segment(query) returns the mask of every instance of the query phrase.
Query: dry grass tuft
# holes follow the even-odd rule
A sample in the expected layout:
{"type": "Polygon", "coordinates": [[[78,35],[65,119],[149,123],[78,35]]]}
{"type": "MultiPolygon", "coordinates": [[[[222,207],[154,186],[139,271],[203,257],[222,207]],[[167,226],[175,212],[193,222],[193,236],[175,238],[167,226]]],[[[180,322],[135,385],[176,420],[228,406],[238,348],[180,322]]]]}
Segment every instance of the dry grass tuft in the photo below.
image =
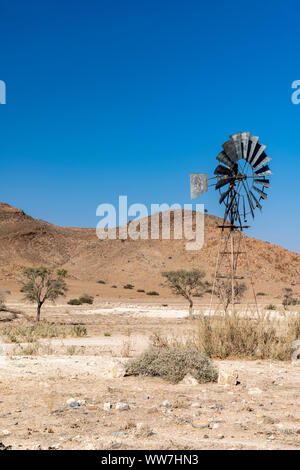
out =
{"type": "Polygon", "coordinates": [[[291,314],[287,317],[276,320],[271,318],[270,315],[263,315],[259,318],[244,316],[236,313],[234,314],[216,315],[208,317],[203,316],[199,319],[198,330],[192,341],[197,349],[205,353],[210,357],[219,359],[234,358],[262,359],[285,360],[290,360],[292,352],[292,342],[300,338],[300,313],[291,314]]]}

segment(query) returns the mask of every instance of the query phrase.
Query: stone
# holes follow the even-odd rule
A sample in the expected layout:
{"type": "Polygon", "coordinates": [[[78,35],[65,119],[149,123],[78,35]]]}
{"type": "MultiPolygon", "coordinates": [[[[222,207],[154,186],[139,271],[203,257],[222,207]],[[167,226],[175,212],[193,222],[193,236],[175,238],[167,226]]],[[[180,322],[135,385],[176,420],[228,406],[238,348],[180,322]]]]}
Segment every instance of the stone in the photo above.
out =
{"type": "Polygon", "coordinates": [[[199,402],[194,402],[191,404],[191,408],[201,408],[201,403],[199,402]]]}
{"type": "Polygon", "coordinates": [[[138,436],[145,437],[149,437],[154,434],[153,433],[153,432],[149,425],[142,422],[140,422],[136,424],[136,435],[138,436]]]}
{"type": "Polygon", "coordinates": [[[103,410],[107,411],[111,410],[112,406],[113,405],[109,402],[107,402],[103,404],[103,410]]]}
{"type": "Polygon", "coordinates": [[[198,385],[198,381],[190,374],[187,374],[179,383],[183,385],[188,385],[193,386],[198,385]]]}
{"type": "Polygon", "coordinates": [[[130,408],[129,404],[125,402],[120,402],[116,403],[116,410],[122,411],[129,410],[130,408]]]}
{"type": "Polygon", "coordinates": [[[263,393],[263,391],[261,389],[257,388],[251,388],[253,389],[249,389],[248,394],[251,395],[258,395],[263,393]]]}
{"type": "Polygon", "coordinates": [[[2,429],[2,435],[7,436],[11,434],[12,433],[8,430],[4,429],[3,431],[2,429]]]}
{"type": "Polygon", "coordinates": [[[162,406],[168,408],[172,407],[171,406],[171,405],[170,401],[166,400],[164,402],[163,400],[162,406]]]}
{"type": "Polygon", "coordinates": [[[218,380],[218,384],[221,385],[234,385],[234,386],[239,384],[237,371],[235,371],[227,369],[224,369],[219,371],[218,380]]]}
{"type": "Polygon", "coordinates": [[[75,402],[76,400],[72,397],[70,398],[66,401],[66,404],[70,405],[70,404],[75,402]]]}
{"type": "Polygon", "coordinates": [[[109,372],[109,376],[113,378],[120,378],[125,376],[127,372],[127,369],[125,365],[120,362],[115,362],[111,367],[109,372]]]}

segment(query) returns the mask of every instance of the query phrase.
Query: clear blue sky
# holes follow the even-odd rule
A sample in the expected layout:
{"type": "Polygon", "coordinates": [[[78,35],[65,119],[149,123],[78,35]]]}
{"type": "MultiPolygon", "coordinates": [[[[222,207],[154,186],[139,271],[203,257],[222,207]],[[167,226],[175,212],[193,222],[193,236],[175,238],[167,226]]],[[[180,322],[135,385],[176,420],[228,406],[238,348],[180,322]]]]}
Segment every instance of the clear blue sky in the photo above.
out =
{"type": "MultiPolygon", "coordinates": [[[[300,252],[299,223],[300,159],[300,107],[291,103],[291,83],[300,78],[299,1],[250,1],[150,0],[20,1],[0,0],[0,79],[7,83],[7,105],[0,105],[0,171],[1,177],[0,200],[21,208],[27,213],[59,225],[82,226],[96,226],[95,209],[100,202],[115,203],[119,194],[127,194],[129,203],[189,203],[189,172],[203,171],[212,174],[216,164],[215,158],[230,133],[247,130],[258,136],[267,147],[273,173],[270,199],[265,203],[262,215],[258,215],[249,234],[300,252]]],[[[195,201],[204,203],[211,214],[222,215],[215,190],[195,201]]]]}

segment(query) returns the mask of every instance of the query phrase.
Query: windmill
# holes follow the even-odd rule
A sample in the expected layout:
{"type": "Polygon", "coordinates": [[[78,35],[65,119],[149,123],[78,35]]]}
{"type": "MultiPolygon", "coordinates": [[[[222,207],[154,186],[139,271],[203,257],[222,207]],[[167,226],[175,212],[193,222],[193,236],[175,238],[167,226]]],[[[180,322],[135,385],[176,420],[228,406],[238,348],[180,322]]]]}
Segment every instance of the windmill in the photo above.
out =
{"type": "Polygon", "coordinates": [[[224,215],[222,224],[220,226],[220,237],[211,300],[222,279],[231,280],[231,297],[230,302],[234,312],[235,299],[237,288],[237,280],[244,278],[237,275],[238,260],[241,254],[246,255],[250,280],[253,291],[256,307],[257,305],[253,280],[251,275],[245,240],[241,233],[244,229],[249,228],[248,221],[250,216],[253,220],[255,216],[255,209],[262,209],[262,202],[267,199],[267,189],[271,187],[269,177],[272,174],[268,164],[271,159],[265,153],[266,146],[260,143],[258,137],[252,135],[248,132],[240,132],[230,136],[229,140],[222,145],[223,149],[216,158],[219,162],[214,172],[214,176],[209,179],[207,173],[190,173],[191,200],[208,191],[208,187],[213,187],[220,192],[219,203],[224,206],[224,215]],[[241,251],[241,243],[244,243],[244,251],[241,251]]]}

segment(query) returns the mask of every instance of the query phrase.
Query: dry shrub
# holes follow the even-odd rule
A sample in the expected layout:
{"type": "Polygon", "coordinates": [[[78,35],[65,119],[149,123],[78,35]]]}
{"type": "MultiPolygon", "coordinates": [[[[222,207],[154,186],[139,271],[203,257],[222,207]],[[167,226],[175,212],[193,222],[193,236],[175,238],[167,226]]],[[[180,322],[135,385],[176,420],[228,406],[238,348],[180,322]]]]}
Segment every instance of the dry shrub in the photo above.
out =
{"type": "Polygon", "coordinates": [[[193,340],[193,342],[199,351],[202,351],[210,357],[222,359],[231,358],[265,359],[284,360],[290,360],[292,352],[292,342],[300,337],[300,313],[292,314],[287,318],[275,320],[271,319],[269,315],[263,315],[259,318],[254,318],[236,313],[234,314],[216,315],[208,317],[202,316],[199,321],[198,331],[193,340]]]}
{"type": "Polygon", "coordinates": [[[137,358],[129,362],[128,367],[129,373],[133,375],[156,376],[169,380],[172,383],[177,383],[181,381],[186,374],[190,374],[196,378],[201,383],[209,382],[217,380],[217,371],[209,358],[205,355],[201,353],[195,348],[181,347],[177,346],[157,347],[152,346],[147,351],[137,358]]]}

